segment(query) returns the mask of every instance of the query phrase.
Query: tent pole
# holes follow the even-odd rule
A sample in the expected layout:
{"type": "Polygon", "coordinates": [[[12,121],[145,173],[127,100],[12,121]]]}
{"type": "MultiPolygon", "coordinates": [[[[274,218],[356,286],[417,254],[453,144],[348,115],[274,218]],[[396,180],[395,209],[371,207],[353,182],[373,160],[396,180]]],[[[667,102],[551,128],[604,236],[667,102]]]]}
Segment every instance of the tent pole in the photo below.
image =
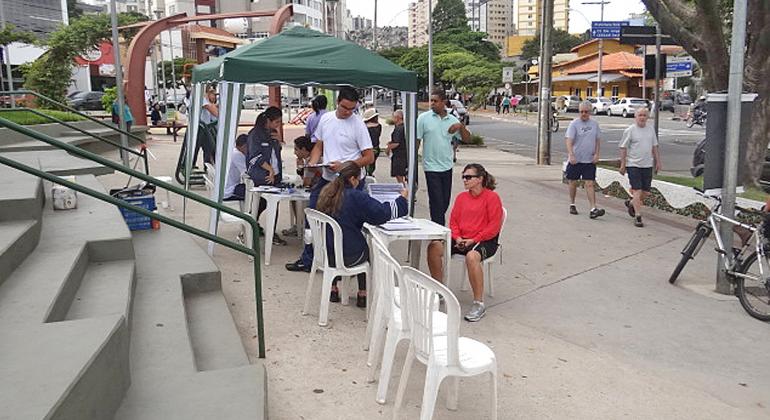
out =
{"type": "MultiPolygon", "coordinates": [[[[185,140],[186,144],[185,171],[185,190],[189,192],[190,186],[190,179],[192,172],[194,152],[196,145],[200,119],[200,113],[204,92],[204,84],[200,82],[193,84],[193,89],[191,93],[190,107],[188,110],[188,126],[186,130],[185,140]]],[[[187,198],[183,198],[183,221],[186,221],[186,208],[187,198]]]]}
{"type": "Polygon", "coordinates": [[[404,120],[406,132],[407,143],[409,148],[408,161],[409,209],[409,216],[414,216],[417,180],[418,174],[417,152],[418,148],[416,136],[417,104],[416,93],[412,92],[402,92],[402,103],[404,107],[404,120]]]}

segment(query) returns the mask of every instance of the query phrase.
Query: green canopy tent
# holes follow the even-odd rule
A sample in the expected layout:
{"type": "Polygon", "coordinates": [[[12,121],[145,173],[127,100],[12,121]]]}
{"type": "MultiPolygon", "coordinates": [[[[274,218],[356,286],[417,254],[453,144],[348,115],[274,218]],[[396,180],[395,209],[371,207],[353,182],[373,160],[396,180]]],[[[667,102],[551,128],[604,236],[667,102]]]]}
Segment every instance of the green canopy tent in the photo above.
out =
{"type": "MultiPolygon", "coordinates": [[[[398,66],[379,55],[355,44],[302,27],[294,27],[274,36],[237,49],[225,55],[195,67],[192,72],[193,87],[190,114],[190,135],[188,135],[187,180],[191,171],[191,162],[194,144],[190,144],[197,136],[199,117],[204,95],[203,84],[219,83],[220,105],[216,160],[217,185],[213,188],[212,199],[221,203],[227,168],[227,154],[233,149],[243,93],[243,85],[249,83],[254,84],[327,87],[351,86],[361,88],[385,88],[402,92],[407,139],[410,146],[409,161],[409,185],[415,185],[416,173],[416,105],[417,75],[398,66]]],[[[210,233],[216,234],[219,215],[217,210],[212,209],[210,220],[210,233]]],[[[209,244],[209,253],[213,253],[213,243],[209,244]]],[[[410,188],[411,195],[413,204],[414,188],[410,188]]]]}

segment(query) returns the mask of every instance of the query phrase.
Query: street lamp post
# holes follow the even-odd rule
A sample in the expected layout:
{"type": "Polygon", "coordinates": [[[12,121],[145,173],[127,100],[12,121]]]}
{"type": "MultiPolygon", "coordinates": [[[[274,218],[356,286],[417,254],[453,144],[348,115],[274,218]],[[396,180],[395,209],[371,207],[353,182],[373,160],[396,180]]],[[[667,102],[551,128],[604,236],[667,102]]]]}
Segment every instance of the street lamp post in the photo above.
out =
{"type": "Polygon", "coordinates": [[[114,56],[115,75],[116,79],[117,103],[117,109],[119,116],[119,126],[121,130],[121,144],[123,148],[120,152],[123,164],[127,167],[130,167],[129,156],[125,151],[128,147],[128,138],[125,133],[127,127],[125,119],[125,108],[126,106],[123,88],[123,77],[118,34],[118,25],[116,4],[116,0],[111,0],[111,27],[114,56]]]}
{"type": "Polygon", "coordinates": [[[430,94],[433,88],[433,30],[432,23],[433,25],[432,12],[432,0],[428,0],[428,16],[429,14],[428,25],[428,94],[430,94]]]}
{"type": "MultiPolygon", "coordinates": [[[[603,50],[603,40],[601,37],[599,40],[598,54],[597,87],[597,92],[595,96],[598,98],[603,96],[601,88],[602,86],[602,72],[603,50]]],[[[608,0],[603,0],[599,1],[590,1],[582,2],[583,5],[600,5],[600,21],[604,22],[603,21],[604,17],[604,6],[611,2],[608,0]]]]}

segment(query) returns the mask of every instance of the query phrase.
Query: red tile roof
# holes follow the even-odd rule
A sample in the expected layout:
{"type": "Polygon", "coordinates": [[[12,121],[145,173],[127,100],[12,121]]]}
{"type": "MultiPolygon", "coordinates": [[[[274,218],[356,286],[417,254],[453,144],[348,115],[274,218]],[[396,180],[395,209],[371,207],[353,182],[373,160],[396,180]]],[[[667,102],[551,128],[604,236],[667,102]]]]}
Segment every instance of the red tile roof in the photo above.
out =
{"type": "Polygon", "coordinates": [[[207,26],[191,24],[186,26],[190,32],[200,32],[215,35],[231,37],[236,37],[231,33],[221,29],[207,26]]]}
{"type": "MultiPolygon", "coordinates": [[[[637,69],[642,69],[644,64],[641,57],[625,52],[620,52],[611,54],[604,55],[602,59],[602,71],[627,71],[637,69]]],[[[589,73],[597,72],[598,68],[598,57],[596,57],[590,61],[571,69],[566,72],[569,74],[589,73]]]]}

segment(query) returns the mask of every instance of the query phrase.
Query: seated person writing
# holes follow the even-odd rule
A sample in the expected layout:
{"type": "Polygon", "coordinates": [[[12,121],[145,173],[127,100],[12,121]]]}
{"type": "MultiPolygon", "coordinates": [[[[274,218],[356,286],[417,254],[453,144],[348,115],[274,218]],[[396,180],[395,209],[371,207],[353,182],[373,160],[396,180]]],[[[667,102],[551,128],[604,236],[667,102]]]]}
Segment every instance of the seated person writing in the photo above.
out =
{"type": "MultiPolygon", "coordinates": [[[[408,193],[404,189],[394,203],[382,203],[356,188],[360,182],[361,168],[353,162],[349,161],[341,164],[336,179],[321,189],[317,206],[318,210],[334,218],[340,225],[342,232],[343,255],[345,267],[358,265],[369,260],[369,251],[367,242],[362,232],[364,223],[378,225],[407,214],[408,205],[406,198],[408,193]]],[[[366,279],[365,274],[358,274],[359,291],[357,298],[357,307],[366,307],[366,279]]],[[[327,235],[327,247],[330,266],[334,266],[334,239],[330,229],[327,235]]],[[[340,298],[335,279],[330,296],[330,301],[339,302],[340,298]]]]}
{"type": "MultiPolygon", "coordinates": [[[[462,178],[466,191],[459,194],[456,199],[450,215],[450,226],[452,239],[451,254],[465,255],[465,262],[474,299],[472,308],[465,316],[466,321],[473,322],[480,320],[485,314],[485,306],[483,302],[483,293],[484,283],[481,262],[495,254],[498,247],[498,237],[501,229],[503,210],[499,195],[495,192],[496,180],[479,164],[469,164],[464,168],[462,178]]],[[[444,244],[440,241],[433,241],[428,248],[428,262],[432,277],[438,280],[443,278],[443,266],[444,244]]]]}
{"type": "MultiPolygon", "coordinates": [[[[313,144],[308,136],[303,135],[294,139],[294,152],[296,159],[297,173],[302,179],[302,185],[297,187],[303,187],[308,188],[313,186],[321,177],[322,172],[320,168],[308,168],[304,167],[308,164],[313,144]]],[[[293,221],[300,217],[305,218],[300,207],[304,207],[304,203],[294,202],[290,202],[293,221]]],[[[282,230],[283,236],[298,236],[296,222],[291,228],[282,230]]]]}

